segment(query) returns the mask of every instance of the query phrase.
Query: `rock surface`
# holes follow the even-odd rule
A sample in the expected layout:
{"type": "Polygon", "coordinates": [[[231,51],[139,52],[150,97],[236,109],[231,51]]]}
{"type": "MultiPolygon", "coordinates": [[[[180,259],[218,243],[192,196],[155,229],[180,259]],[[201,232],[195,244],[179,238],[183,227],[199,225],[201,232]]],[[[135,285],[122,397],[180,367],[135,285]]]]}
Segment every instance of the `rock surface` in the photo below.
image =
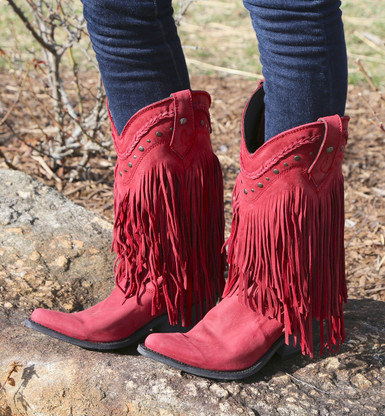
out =
{"type": "Polygon", "coordinates": [[[50,338],[26,328],[21,323],[34,307],[43,306],[72,311],[88,306],[108,293],[112,285],[111,270],[113,258],[109,252],[112,226],[101,218],[77,206],[56,192],[23,174],[4,170],[0,174],[0,354],[0,384],[5,381],[10,365],[14,362],[20,362],[22,366],[18,372],[12,374],[15,385],[6,384],[0,395],[0,416],[32,415],[47,416],[118,416],[127,415],[160,416],[315,415],[385,415],[385,303],[368,299],[352,300],[346,306],[347,341],[335,356],[323,355],[312,360],[300,356],[286,361],[275,359],[257,375],[242,382],[216,382],[194,377],[138,356],[134,348],[112,353],[101,353],[85,350],[50,338]]]}
{"type": "Polygon", "coordinates": [[[71,312],[91,303],[107,294],[111,290],[113,273],[112,266],[114,257],[110,252],[112,233],[112,225],[101,217],[94,214],[75,204],[56,191],[21,173],[7,170],[0,170],[0,304],[10,311],[18,309],[31,310],[36,307],[61,308],[65,311],[71,312]]]}

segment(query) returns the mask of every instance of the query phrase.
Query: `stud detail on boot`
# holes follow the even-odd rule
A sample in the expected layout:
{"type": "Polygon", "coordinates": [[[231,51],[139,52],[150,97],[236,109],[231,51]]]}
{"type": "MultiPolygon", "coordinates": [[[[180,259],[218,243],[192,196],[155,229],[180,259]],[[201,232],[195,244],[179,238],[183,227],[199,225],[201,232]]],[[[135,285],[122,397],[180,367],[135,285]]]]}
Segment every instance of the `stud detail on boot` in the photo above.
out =
{"type": "Polygon", "coordinates": [[[182,325],[189,325],[192,304],[199,305],[201,317],[205,306],[209,310],[215,303],[216,297],[223,286],[224,260],[220,253],[224,229],[222,172],[218,161],[212,150],[208,131],[201,124],[201,120],[210,125],[209,112],[210,98],[207,93],[186,91],[175,93],[169,98],[144,109],[133,116],[120,135],[112,127],[112,132],[118,158],[115,174],[115,218],[113,248],[117,255],[115,266],[116,283],[128,297],[139,293],[144,282],[148,279],[152,282],[155,292],[153,299],[153,313],[165,299],[170,324],[176,324],[181,316],[182,325]],[[126,173],[119,175],[127,165],[133,167],[126,173]]]}
{"type": "Polygon", "coordinates": [[[289,335],[299,336],[302,352],[313,356],[312,326],[314,317],[320,321],[322,350],[323,342],[323,322],[326,321],[327,335],[327,347],[331,350],[339,345],[344,339],[343,303],[347,296],[345,280],[344,255],[344,205],[342,168],[343,150],[347,141],[348,117],[331,116],[287,131],[274,137],[259,147],[255,153],[249,153],[247,146],[250,111],[264,101],[262,84],[248,103],[244,113],[243,134],[240,157],[241,169],[233,193],[233,218],[231,234],[227,242],[230,271],[224,296],[235,291],[241,300],[252,308],[283,323],[287,342],[289,335]]]}

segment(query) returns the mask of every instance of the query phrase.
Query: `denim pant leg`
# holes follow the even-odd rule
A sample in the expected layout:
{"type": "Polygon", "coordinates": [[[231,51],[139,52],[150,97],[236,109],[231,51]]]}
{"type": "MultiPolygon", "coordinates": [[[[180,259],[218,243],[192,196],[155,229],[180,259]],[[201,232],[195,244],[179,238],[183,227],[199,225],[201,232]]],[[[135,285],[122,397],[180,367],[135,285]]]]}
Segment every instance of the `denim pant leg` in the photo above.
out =
{"type": "Polygon", "coordinates": [[[265,79],[265,140],[290,128],[306,123],[316,121],[319,117],[337,114],[344,115],[347,87],[347,64],[346,49],[339,0],[244,0],[245,7],[249,10],[254,28],[258,38],[261,62],[265,79]]]}
{"type": "Polygon", "coordinates": [[[121,132],[130,117],[140,109],[152,103],[167,97],[172,93],[190,87],[189,78],[184,56],[173,18],[173,11],[170,0],[83,0],[83,10],[93,47],[95,51],[113,119],[118,131],[121,132]]]}

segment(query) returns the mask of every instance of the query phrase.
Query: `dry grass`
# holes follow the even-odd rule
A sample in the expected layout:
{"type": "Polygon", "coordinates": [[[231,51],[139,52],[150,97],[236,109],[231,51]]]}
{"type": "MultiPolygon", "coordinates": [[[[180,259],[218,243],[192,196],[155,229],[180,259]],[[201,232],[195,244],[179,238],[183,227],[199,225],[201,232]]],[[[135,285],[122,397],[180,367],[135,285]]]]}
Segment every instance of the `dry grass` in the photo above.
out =
{"type": "MultiPolygon", "coordinates": [[[[261,74],[257,40],[247,11],[244,7],[242,0],[198,0],[191,5],[186,16],[182,19],[179,31],[191,73],[195,75],[204,74],[209,75],[225,73],[224,68],[233,71],[243,71],[239,75],[250,79],[254,78],[249,74],[261,74]]],[[[348,51],[349,74],[349,84],[356,84],[361,82],[365,79],[355,62],[360,58],[377,85],[381,88],[385,87],[385,7],[379,7],[377,0],[344,0],[342,4],[343,17],[348,51]]]]}

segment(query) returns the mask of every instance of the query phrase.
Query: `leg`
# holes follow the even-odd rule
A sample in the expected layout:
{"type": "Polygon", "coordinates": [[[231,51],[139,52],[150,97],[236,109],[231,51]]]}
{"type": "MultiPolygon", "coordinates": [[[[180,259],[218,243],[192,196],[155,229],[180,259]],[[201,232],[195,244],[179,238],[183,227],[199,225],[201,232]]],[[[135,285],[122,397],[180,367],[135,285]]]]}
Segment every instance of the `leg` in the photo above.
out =
{"type": "Polygon", "coordinates": [[[84,10],[84,15],[87,21],[87,26],[96,55],[109,102],[109,106],[116,128],[120,134],[129,118],[140,109],[152,103],[170,96],[173,92],[190,88],[188,73],[182,49],[173,18],[173,10],[171,6],[171,0],[83,0],[84,10]]]}
{"type": "MultiPolygon", "coordinates": [[[[324,321],[327,327],[326,346],[333,352],[344,339],[343,303],[346,299],[343,232],[344,224],[342,161],[347,138],[348,118],[330,114],[344,111],[346,88],[335,84],[338,77],[345,80],[347,63],[343,58],[341,67],[335,66],[336,52],[331,42],[310,46],[308,33],[316,32],[315,40],[330,38],[328,21],[340,22],[339,7],[332,8],[330,19],[325,20],[323,4],[337,5],[337,2],[291,2],[277,1],[267,2],[263,10],[261,1],[250,1],[247,5],[259,5],[252,9],[258,21],[254,26],[262,32],[260,39],[261,58],[266,76],[266,92],[262,82],[246,107],[243,120],[241,151],[241,171],[237,179],[233,194],[233,218],[231,234],[228,240],[229,277],[222,301],[214,308],[187,334],[151,334],[137,350],[144,355],[191,373],[215,379],[239,379],[252,375],[261,369],[275,353],[285,356],[294,352],[293,345],[299,344],[303,353],[313,356],[313,318],[320,322],[322,352],[324,321]],[[274,137],[263,145],[265,124],[267,138],[274,137]],[[294,31],[298,22],[298,35],[294,31]],[[319,52],[313,55],[313,47],[319,52]],[[302,67],[308,61],[309,67],[302,67]],[[316,9],[321,12],[314,16],[316,9]]],[[[340,23],[334,26],[336,39],[341,41],[344,51],[342,27],[340,23]]]]}
{"type": "Polygon", "coordinates": [[[249,10],[253,25],[258,38],[261,62],[265,79],[265,140],[296,126],[314,121],[321,117],[336,114],[344,116],[347,89],[347,64],[346,49],[339,0],[297,0],[293,1],[277,0],[244,0],[245,7],[249,10]]]}

